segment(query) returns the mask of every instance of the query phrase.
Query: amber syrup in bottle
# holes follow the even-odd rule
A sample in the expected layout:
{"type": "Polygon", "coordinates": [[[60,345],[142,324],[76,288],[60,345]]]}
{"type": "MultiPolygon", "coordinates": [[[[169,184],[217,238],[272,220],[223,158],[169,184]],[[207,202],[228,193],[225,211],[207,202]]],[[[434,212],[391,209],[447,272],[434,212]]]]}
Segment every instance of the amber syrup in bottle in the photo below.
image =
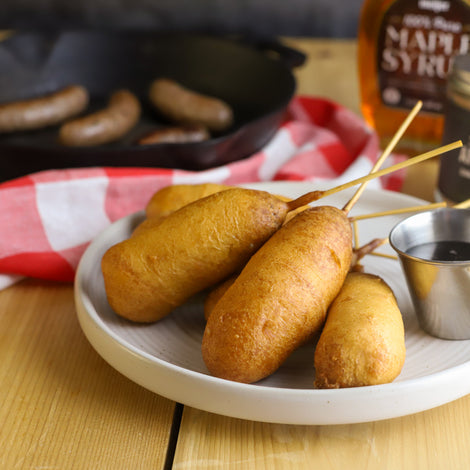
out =
{"type": "Polygon", "coordinates": [[[439,146],[442,139],[447,76],[450,70],[454,55],[468,53],[470,49],[470,0],[366,0],[362,8],[358,34],[358,62],[362,112],[365,119],[378,133],[383,147],[388,143],[418,100],[423,102],[422,110],[411,124],[395,149],[411,156],[439,146]]]}

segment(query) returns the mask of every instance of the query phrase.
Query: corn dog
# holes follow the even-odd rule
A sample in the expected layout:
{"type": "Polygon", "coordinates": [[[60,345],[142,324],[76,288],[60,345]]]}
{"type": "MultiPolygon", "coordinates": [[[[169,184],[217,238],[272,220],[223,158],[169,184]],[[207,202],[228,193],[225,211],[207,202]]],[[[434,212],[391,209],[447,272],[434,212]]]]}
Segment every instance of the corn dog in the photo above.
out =
{"type": "Polygon", "coordinates": [[[289,204],[263,191],[235,188],[216,193],[187,205],[164,218],[158,225],[113,246],[105,252],[101,264],[108,301],[116,313],[130,320],[141,322],[157,321],[196,293],[221,281],[242,268],[251,256],[282,224],[290,208],[289,204]]]}
{"type": "Polygon", "coordinates": [[[147,204],[145,210],[147,218],[164,217],[186,205],[197,200],[223,190],[231,188],[225,185],[213,183],[203,183],[201,184],[184,184],[172,185],[164,187],[155,192],[147,204]]]}
{"type": "MultiPolygon", "coordinates": [[[[164,218],[176,210],[192,202],[212,194],[231,188],[230,186],[214,183],[204,183],[200,184],[182,184],[166,186],[155,192],[145,207],[146,219],[139,224],[134,230],[133,235],[155,226],[164,218]]],[[[293,217],[297,213],[309,207],[310,206],[302,206],[288,213],[286,221],[293,217]]],[[[276,196],[283,201],[288,202],[292,199],[279,195],[276,196]]]]}
{"type": "Polygon", "coordinates": [[[157,225],[168,215],[186,205],[197,200],[220,191],[231,188],[228,186],[212,183],[205,183],[201,184],[186,184],[172,185],[164,187],[155,192],[145,207],[146,217],[133,231],[133,236],[157,225]]]}
{"type": "Polygon", "coordinates": [[[255,382],[273,373],[294,350],[322,328],[328,307],[339,291],[349,270],[352,256],[352,231],[347,217],[343,211],[329,206],[320,206],[305,210],[293,218],[273,235],[253,256],[232,285],[217,303],[207,321],[202,344],[203,359],[210,373],[220,378],[248,383],[255,382]]]}
{"type": "Polygon", "coordinates": [[[239,274],[235,274],[219,284],[212,289],[207,295],[204,302],[204,317],[206,322],[214,309],[217,303],[222,297],[229,288],[235,281],[238,275],[239,274]]]}
{"type": "MultiPolygon", "coordinates": [[[[163,218],[178,209],[192,202],[215,193],[232,188],[232,186],[214,183],[203,183],[199,184],[181,184],[166,186],[155,192],[147,204],[145,210],[147,219],[163,218]]],[[[288,214],[288,219],[292,217],[297,213],[309,207],[308,204],[295,209],[288,214]]],[[[280,195],[275,196],[285,202],[291,201],[291,199],[280,195]]]]}
{"type": "Polygon", "coordinates": [[[330,307],[325,325],[318,341],[314,356],[316,375],[314,384],[318,388],[333,388],[354,387],[387,383],[392,381],[400,374],[405,358],[404,324],[394,294],[387,284],[379,276],[355,272],[348,275],[340,292],[330,307]]]}

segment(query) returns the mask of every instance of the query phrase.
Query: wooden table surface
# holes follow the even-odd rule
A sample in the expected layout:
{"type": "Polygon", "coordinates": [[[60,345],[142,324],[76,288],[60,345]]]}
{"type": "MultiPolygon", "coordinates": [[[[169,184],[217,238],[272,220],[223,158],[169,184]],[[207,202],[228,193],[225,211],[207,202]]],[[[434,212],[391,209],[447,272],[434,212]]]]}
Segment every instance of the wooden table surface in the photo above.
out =
{"type": "MultiPolygon", "coordinates": [[[[183,406],[145,390],[111,368],[92,348],[80,329],[75,312],[72,285],[25,280],[0,292],[0,469],[8,469],[249,469],[387,469],[453,469],[468,469],[470,465],[470,396],[428,411],[405,417],[363,424],[326,426],[302,426],[267,424],[224,417],[183,406]]],[[[356,44],[352,41],[291,40],[290,43],[309,54],[307,65],[295,71],[299,82],[298,92],[332,98],[359,113],[359,103],[356,67],[356,44]]],[[[418,180],[410,174],[404,191],[431,199],[436,168],[427,168],[418,180]]]]}

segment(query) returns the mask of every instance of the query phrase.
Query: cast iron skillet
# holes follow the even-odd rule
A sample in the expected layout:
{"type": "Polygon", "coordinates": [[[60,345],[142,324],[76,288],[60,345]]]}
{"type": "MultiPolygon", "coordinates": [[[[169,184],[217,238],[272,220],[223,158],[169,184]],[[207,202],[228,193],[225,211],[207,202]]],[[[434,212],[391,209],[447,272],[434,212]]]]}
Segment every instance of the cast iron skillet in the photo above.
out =
{"type": "Polygon", "coordinates": [[[159,167],[201,170],[222,165],[248,156],[268,142],[281,122],[287,105],[294,94],[296,85],[291,68],[302,64],[305,58],[303,54],[278,43],[248,43],[226,38],[196,35],[141,33],[81,32],[53,33],[18,33],[0,44],[0,103],[28,98],[52,92],[74,82],[86,86],[90,93],[91,103],[87,112],[104,107],[112,91],[121,88],[128,88],[140,98],[143,108],[142,120],[129,136],[116,143],[90,148],[67,148],[57,142],[57,127],[44,130],[0,135],[0,181],[9,179],[39,170],[92,166],[128,166],[159,167]],[[150,82],[160,76],[172,78],[197,91],[221,98],[233,106],[235,117],[234,125],[226,132],[201,143],[140,146],[135,144],[136,139],[149,130],[161,126],[168,125],[148,103],[147,93],[150,82]],[[271,56],[274,49],[278,57],[271,56]]]}

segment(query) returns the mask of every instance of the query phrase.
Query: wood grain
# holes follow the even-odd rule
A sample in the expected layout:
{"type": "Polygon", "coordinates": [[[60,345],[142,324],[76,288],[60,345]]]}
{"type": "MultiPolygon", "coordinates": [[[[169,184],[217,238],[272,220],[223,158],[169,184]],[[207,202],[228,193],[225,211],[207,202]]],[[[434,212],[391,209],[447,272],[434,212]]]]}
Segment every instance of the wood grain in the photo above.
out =
{"type": "Polygon", "coordinates": [[[75,314],[72,285],[26,281],[0,292],[0,469],[51,468],[63,469],[140,468],[163,468],[173,415],[174,403],[147,391],[125,378],[104,362],[92,348],[82,333],[75,314]]]}
{"type": "Polygon", "coordinates": [[[209,469],[249,469],[310,470],[314,468],[324,470],[397,470],[415,470],[468,469],[470,461],[470,449],[468,442],[470,427],[470,395],[457,401],[429,411],[402,418],[361,424],[326,426],[296,426],[260,423],[224,417],[185,407],[174,462],[174,469],[196,470],[209,469]]]}

